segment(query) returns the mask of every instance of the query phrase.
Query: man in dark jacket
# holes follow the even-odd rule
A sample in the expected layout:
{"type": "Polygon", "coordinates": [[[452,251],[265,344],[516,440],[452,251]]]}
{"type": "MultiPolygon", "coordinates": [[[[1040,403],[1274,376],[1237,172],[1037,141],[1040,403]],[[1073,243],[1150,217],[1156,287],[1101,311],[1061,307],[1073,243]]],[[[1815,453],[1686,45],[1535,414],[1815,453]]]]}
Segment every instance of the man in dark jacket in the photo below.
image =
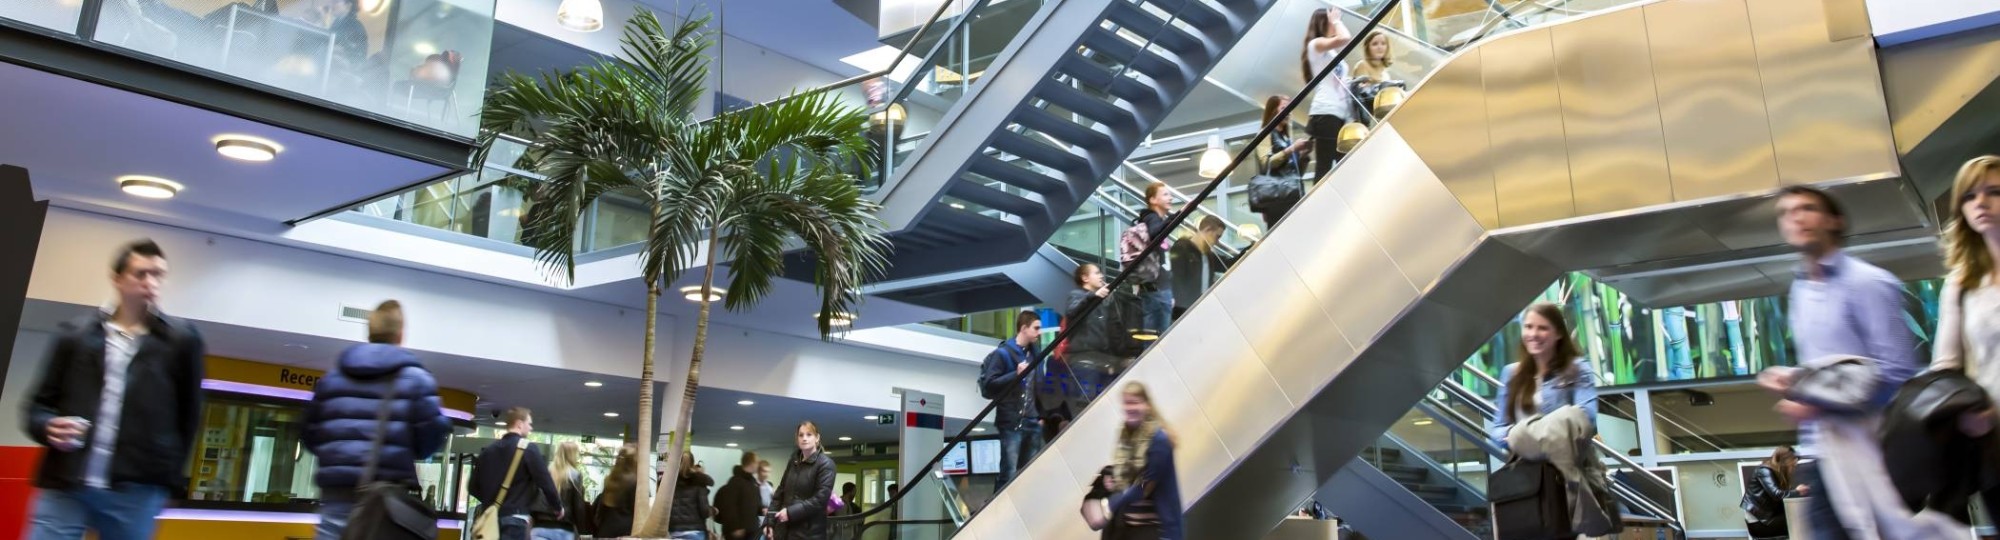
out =
{"type": "Polygon", "coordinates": [[[1040,338],[1041,326],[1039,315],[1034,310],[1023,310],[1017,316],[1017,333],[1014,338],[1004,342],[985,358],[979,380],[982,396],[1000,402],[996,412],[996,422],[1001,438],[1001,455],[995,491],[1003,487],[1014,477],[1019,465],[1032,459],[1041,449],[1040,420],[1030,382],[1034,379],[1028,372],[1040,338]]]}
{"type": "Polygon", "coordinates": [[[355,489],[361,481],[368,463],[384,396],[390,395],[389,415],[374,480],[416,485],[415,461],[425,459],[442,449],[451,432],[450,419],[444,415],[435,380],[411,351],[402,348],[404,315],[398,301],[383,301],[369,316],[368,344],[350,347],[341,354],[337,367],[315,383],[314,397],[305,409],[303,445],[318,458],[319,467],[314,479],[321,492],[320,522],[315,531],[315,540],[336,540],[341,537],[356,500],[355,489]]]}
{"type": "Polygon", "coordinates": [[[727,482],[716,494],[714,505],[717,511],[716,521],[722,526],[723,540],[752,540],[758,536],[763,505],[761,491],[755,472],[760,458],[753,452],[745,452],[738,467],[733,468],[731,476],[727,482]]]}
{"type": "Polygon", "coordinates": [[[205,350],[202,337],[190,323],[158,313],[157,300],[169,268],[162,249],[148,239],[126,245],[113,260],[111,278],[119,299],[115,305],[63,325],[43,369],[43,376],[25,405],[27,436],[47,448],[33,482],[38,488],[29,539],[74,539],[92,528],[101,540],[147,540],[153,537],[155,517],[170,495],[185,492],[189,454],[201,421],[205,350]]]}
{"type": "Polygon", "coordinates": [[[477,516],[489,505],[498,505],[500,540],[527,540],[529,536],[530,513],[539,497],[545,508],[562,508],[559,493],[548,471],[547,462],[534,446],[524,439],[533,432],[531,411],[522,407],[512,407],[502,414],[508,433],[501,439],[483,448],[475,458],[474,469],[469,485],[469,494],[482,502],[472,515],[477,516]],[[521,454],[510,481],[508,472],[517,452],[521,454]],[[508,487],[505,501],[497,500],[504,483],[508,487]]]}

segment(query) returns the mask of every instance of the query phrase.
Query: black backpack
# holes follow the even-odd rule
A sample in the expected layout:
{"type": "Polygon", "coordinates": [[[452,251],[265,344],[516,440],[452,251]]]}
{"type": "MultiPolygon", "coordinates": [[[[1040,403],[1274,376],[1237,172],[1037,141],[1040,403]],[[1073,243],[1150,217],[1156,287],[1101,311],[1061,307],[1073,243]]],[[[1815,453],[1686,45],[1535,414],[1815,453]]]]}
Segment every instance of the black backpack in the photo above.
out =
{"type": "Polygon", "coordinates": [[[1497,540],[1544,540],[1550,538],[1575,537],[1577,533],[1571,532],[1569,507],[1565,481],[1555,466],[1543,461],[1529,461],[1516,458],[1510,461],[1490,475],[1487,495],[1491,505],[1490,511],[1497,540]]]}

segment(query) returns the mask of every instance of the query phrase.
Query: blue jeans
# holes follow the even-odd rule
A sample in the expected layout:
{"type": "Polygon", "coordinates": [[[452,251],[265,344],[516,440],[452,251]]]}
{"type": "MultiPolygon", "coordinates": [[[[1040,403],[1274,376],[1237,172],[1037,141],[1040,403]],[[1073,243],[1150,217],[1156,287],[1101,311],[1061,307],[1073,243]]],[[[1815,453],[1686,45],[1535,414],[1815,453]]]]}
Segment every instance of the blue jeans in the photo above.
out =
{"type": "Polygon", "coordinates": [[[1171,322],[1173,307],[1173,296],[1171,288],[1162,288],[1158,290],[1140,292],[1142,311],[1142,327],[1156,335],[1163,335],[1171,322]]]}
{"type": "Polygon", "coordinates": [[[95,530],[99,540],[151,540],[154,534],[156,519],[167,498],[167,489],[161,486],[122,484],[110,490],[86,487],[72,490],[39,490],[31,520],[29,540],[81,540],[86,529],[95,530]]]}
{"type": "Polygon", "coordinates": [[[1797,469],[1800,483],[1810,485],[1810,497],[1807,503],[1806,518],[1811,527],[1813,540],[1847,540],[1848,536],[1830,502],[1830,495],[1818,472],[1819,467],[1826,464],[1823,458],[1807,464],[1801,464],[1797,469]]]}
{"type": "Polygon", "coordinates": [[[703,531],[679,531],[677,532],[670,532],[669,538],[676,540],[706,540],[706,533],[703,531]]]}
{"type": "Polygon", "coordinates": [[[502,516],[499,521],[500,540],[531,540],[529,520],[521,516],[502,516]]]}
{"type": "Polygon", "coordinates": [[[346,497],[326,497],[327,493],[322,493],[322,498],[320,502],[319,522],[315,529],[314,540],[339,540],[348,524],[354,507],[354,500],[346,497]]]}
{"type": "Polygon", "coordinates": [[[1040,421],[1024,420],[1019,427],[1000,427],[1001,451],[998,475],[995,489],[996,493],[1010,482],[1016,475],[1020,466],[1031,460],[1040,452],[1043,442],[1040,435],[1040,421]]]}
{"type": "Polygon", "coordinates": [[[563,529],[547,528],[536,528],[531,531],[533,540],[575,540],[576,536],[575,532],[563,529]]]}

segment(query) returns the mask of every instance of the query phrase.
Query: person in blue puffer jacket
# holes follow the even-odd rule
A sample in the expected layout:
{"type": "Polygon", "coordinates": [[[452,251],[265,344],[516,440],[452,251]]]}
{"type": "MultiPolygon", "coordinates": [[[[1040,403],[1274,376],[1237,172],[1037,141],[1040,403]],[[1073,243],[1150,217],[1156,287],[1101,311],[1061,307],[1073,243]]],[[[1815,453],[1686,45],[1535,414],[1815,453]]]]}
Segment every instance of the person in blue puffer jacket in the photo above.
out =
{"type": "Polygon", "coordinates": [[[303,443],[319,460],[314,480],[320,491],[321,519],[315,531],[315,540],[339,540],[355,504],[355,491],[367,466],[383,395],[391,390],[397,403],[390,406],[388,426],[374,480],[417,484],[415,464],[441,450],[451,432],[450,419],[444,415],[435,380],[412,352],[400,346],[403,340],[403,314],[399,303],[391,299],[380,304],[369,318],[369,343],[348,348],[340,355],[337,368],[316,382],[313,399],[306,408],[303,443]]]}

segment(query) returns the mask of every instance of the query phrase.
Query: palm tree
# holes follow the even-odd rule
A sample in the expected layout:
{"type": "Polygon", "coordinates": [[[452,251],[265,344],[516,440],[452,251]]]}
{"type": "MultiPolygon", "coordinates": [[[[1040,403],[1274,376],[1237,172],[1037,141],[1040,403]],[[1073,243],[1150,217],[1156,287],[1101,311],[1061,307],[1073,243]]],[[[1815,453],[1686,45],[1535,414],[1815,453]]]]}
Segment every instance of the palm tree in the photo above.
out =
{"type": "MultiPolygon", "coordinates": [[[[515,166],[546,176],[538,181],[513,180],[528,195],[521,239],[545,266],[574,279],[580,222],[596,200],[615,193],[644,200],[652,216],[640,260],[647,293],[638,436],[639,463],[650,463],[655,331],[661,290],[692,268],[702,268],[700,296],[692,356],[665,471],[677,470],[691,424],[712,301],[719,294],[728,310],[748,309],[769,294],[786,267],[786,252],[802,248],[812,255],[814,283],[820,295],[819,332],[825,339],[860,300],[858,286],[885,267],[888,243],[882,235],[877,205],[865,198],[855,181],[874,161],[864,134],[867,119],[861,109],[841,104],[831,94],[812,91],[696,123],[691,112],[702,94],[712,37],[706,32],[707,18],[686,18],[670,35],[653,13],[643,11],[626,26],[620,58],[534,79],[509,72],[486,100],[482,117],[482,149],[504,132],[528,139],[531,148],[515,166]],[[717,262],[729,263],[726,295],[718,285],[717,262]]],[[[652,504],[643,486],[635,496],[635,534],[665,537],[666,516],[678,475],[668,474],[652,504]]]]}

